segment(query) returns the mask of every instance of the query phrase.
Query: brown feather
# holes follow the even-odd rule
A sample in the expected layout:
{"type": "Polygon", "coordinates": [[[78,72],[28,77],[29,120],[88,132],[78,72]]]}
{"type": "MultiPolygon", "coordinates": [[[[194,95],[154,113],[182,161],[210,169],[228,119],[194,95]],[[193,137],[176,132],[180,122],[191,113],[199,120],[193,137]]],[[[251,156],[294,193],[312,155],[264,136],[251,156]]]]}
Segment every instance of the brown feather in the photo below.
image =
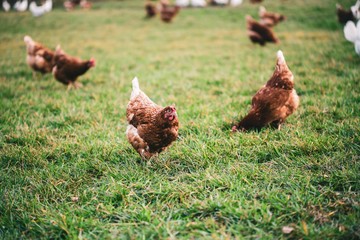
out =
{"type": "Polygon", "coordinates": [[[287,18],[283,15],[278,13],[269,12],[265,10],[265,7],[263,11],[260,10],[259,14],[261,19],[260,23],[267,26],[268,27],[273,27],[279,23],[285,20],[287,18]]]}
{"type": "Polygon", "coordinates": [[[147,2],[145,5],[146,17],[150,18],[156,16],[157,12],[156,6],[152,3],[151,2],[147,2]]]}
{"type": "Polygon", "coordinates": [[[45,47],[40,43],[33,41],[29,36],[25,36],[24,39],[27,49],[27,53],[26,60],[28,65],[35,71],[37,71],[43,74],[51,72],[54,65],[54,52],[51,50],[45,47]]]}
{"type": "Polygon", "coordinates": [[[247,23],[248,35],[250,39],[253,43],[258,43],[263,46],[264,45],[268,42],[278,43],[279,41],[272,30],[272,29],[258,22],[251,17],[252,16],[247,15],[246,18],[247,23]]]}
{"type": "Polygon", "coordinates": [[[149,99],[145,93],[141,91],[129,101],[126,114],[129,125],[127,131],[127,139],[134,148],[143,158],[147,159],[165,150],[171,143],[177,139],[179,124],[175,109],[172,105],[164,108],[156,104],[149,99]],[[170,120],[167,117],[168,112],[174,118],[170,120]]]}
{"type": "Polygon", "coordinates": [[[66,85],[73,84],[77,79],[80,75],[82,75],[87,72],[90,68],[94,66],[94,60],[92,59],[84,61],[74,57],[68,55],[64,52],[58,47],[55,53],[54,60],[55,65],[53,70],[53,74],[56,80],[66,85]]]}
{"type": "Polygon", "coordinates": [[[251,109],[247,116],[244,117],[237,125],[233,127],[233,130],[247,130],[252,128],[259,129],[269,124],[274,124],[279,127],[284,122],[286,118],[296,110],[299,104],[299,99],[294,88],[293,75],[286,63],[278,59],[275,71],[272,76],[264,86],[253,96],[251,109]]]}
{"type": "Polygon", "coordinates": [[[173,6],[168,4],[162,3],[161,5],[161,9],[160,14],[161,20],[167,23],[170,23],[173,19],[178,13],[180,9],[180,7],[178,6],[173,6]]]}

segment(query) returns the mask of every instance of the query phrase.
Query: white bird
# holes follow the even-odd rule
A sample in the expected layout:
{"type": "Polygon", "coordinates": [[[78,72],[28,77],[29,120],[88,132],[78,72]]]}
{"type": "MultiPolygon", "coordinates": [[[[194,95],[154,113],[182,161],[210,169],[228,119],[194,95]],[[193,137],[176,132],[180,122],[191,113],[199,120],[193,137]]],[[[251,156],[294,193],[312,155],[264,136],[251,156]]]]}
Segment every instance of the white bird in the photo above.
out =
{"type": "Polygon", "coordinates": [[[206,0],[191,0],[191,6],[194,7],[205,7],[207,4],[206,0]]]}
{"type": "Polygon", "coordinates": [[[45,11],[44,5],[38,6],[36,5],[36,1],[35,3],[34,1],[30,3],[29,8],[29,9],[33,16],[37,17],[41,16],[46,13],[46,9],[45,11]]]}
{"type": "Polygon", "coordinates": [[[46,12],[50,12],[52,10],[53,2],[52,0],[46,0],[43,6],[43,7],[46,12]]]}
{"type": "Polygon", "coordinates": [[[19,0],[16,2],[15,3],[13,6],[13,7],[16,11],[17,9],[20,4],[20,0],[19,0]]]}
{"type": "Polygon", "coordinates": [[[350,8],[352,13],[354,17],[358,20],[360,19],[360,8],[359,10],[360,6],[360,0],[357,0],[356,4],[354,5],[350,8]]]}
{"type": "Polygon", "coordinates": [[[4,11],[8,12],[9,11],[11,7],[9,3],[8,4],[7,0],[5,0],[2,2],[2,6],[4,10],[4,11]]]}
{"type": "Polygon", "coordinates": [[[229,2],[229,0],[213,0],[213,3],[216,5],[227,5],[229,2]]]}
{"type": "Polygon", "coordinates": [[[234,7],[239,5],[242,4],[243,0],[230,0],[230,5],[234,7]]]}
{"type": "Polygon", "coordinates": [[[355,27],[355,23],[351,21],[348,21],[345,26],[344,29],[344,34],[346,39],[351,42],[354,43],[355,48],[355,52],[360,56],[360,21],[358,21],[356,26],[355,27]]]}
{"type": "Polygon", "coordinates": [[[181,7],[188,7],[190,4],[190,0],[176,0],[175,5],[181,7]]]}
{"type": "Polygon", "coordinates": [[[28,0],[24,0],[20,2],[20,0],[16,2],[14,6],[14,8],[18,11],[22,12],[26,10],[28,6],[28,0]]]}

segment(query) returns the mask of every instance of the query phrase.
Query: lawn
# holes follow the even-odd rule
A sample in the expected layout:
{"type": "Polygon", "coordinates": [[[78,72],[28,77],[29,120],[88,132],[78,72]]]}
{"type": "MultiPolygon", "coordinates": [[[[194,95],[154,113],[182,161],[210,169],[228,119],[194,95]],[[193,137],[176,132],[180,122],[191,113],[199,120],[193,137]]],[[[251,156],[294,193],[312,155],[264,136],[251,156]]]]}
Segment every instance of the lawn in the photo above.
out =
{"type": "MultiPolygon", "coordinates": [[[[30,13],[0,12],[0,239],[293,239],[360,239],[360,142],[359,138],[360,122],[360,57],[356,55],[353,44],[345,40],[342,27],[337,21],[335,13],[335,0],[264,0],[263,4],[268,10],[284,13],[288,19],[274,28],[281,42],[263,47],[252,44],[246,34],[245,15],[249,14],[258,19],[258,6],[246,0],[240,7],[209,7],[201,9],[182,9],[171,24],[166,24],[157,19],[144,19],[145,13],[142,0],[125,0],[121,1],[95,1],[91,10],[64,11],[59,2],[52,12],[35,19],[30,13]],[[131,90],[131,81],[137,75],[140,86],[155,102],[164,106],[175,103],[180,121],[179,139],[166,151],[148,161],[142,160],[126,139],[125,132],[127,124],[125,114],[131,90]],[[300,107],[279,130],[265,128],[260,131],[230,133],[231,125],[249,112],[252,96],[271,76],[275,67],[276,53],[281,48],[288,64],[295,77],[295,87],[300,97],[300,107]],[[25,34],[53,49],[58,43],[69,54],[84,59],[95,58],[97,66],[78,79],[84,85],[81,89],[67,91],[65,86],[55,80],[51,74],[34,76],[25,61],[25,34]],[[284,233],[283,227],[292,228],[291,233],[284,233]]],[[[356,1],[344,0],[341,4],[349,8],[356,1]]]]}

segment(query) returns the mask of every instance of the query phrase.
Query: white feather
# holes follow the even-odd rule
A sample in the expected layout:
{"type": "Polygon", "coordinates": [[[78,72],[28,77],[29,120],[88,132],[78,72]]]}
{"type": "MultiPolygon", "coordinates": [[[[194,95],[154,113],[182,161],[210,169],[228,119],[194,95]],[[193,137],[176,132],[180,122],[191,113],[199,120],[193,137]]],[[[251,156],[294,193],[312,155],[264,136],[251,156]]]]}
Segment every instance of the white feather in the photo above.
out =
{"type": "Polygon", "coordinates": [[[52,10],[53,2],[52,0],[46,0],[46,1],[43,6],[43,7],[46,12],[50,12],[52,10]]]}
{"type": "Polygon", "coordinates": [[[30,36],[26,35],[24,38],[24,42],[26,43],[30,43],[33,42],[32,38],[30,36]]]}
{"type": "Polygon", "coordinates": [[[19,0],[16,2],[15,3],[13,6],[14,9],[16,10],[20,4],[20,0],[19,0]]]}
{"type": "Polygon", "coordinates": [[[265,13],[266,13],[266,8],[264,6],[260,6],[259,9],[259,14],[260,16],[265,13]]]}
{"type": "Polygon", "coordinates": [[[360,41],[357,41],[355,44],[355,51],[360,57],[360,41]]]}
{"type": "Polygon", "coordinates": [[[230,0],[230,5],[234,7],[235,7],[242,4],[243,0],[230,0]]]}
{"type": "Polygon", "coordinates": [[[181,7],[188,7],[190,4],[190,0],[176,0],[175,5],[181,7]]]}
{"type": "Polygon", "coordinates": [[[345,26],[344,29],[344,34],[346,39],[351,42],[354,43],[355,51],[359,56],[360,54],[360,21],[358,21],[356,26],[355,27],[355,23],[351,21],[348,21],[345,26]]]}
{"type": "Polygon", "coordinates": [[[11,7],[9,3],[8,4],[7,0],[4,0],[2,4],[2,6],[4,10],[4,11],[8,12],[9,11],[11,7]]]}
{"type": "Polygon", "coordinates": [[[344,34],[346,39],[351,42],[355,43],[356,41],[359,37],[359,32],[358,34],[357,29],[354,22],[350,21],[348,21],[345,26],[344,29],[344,34]]]}
{"type": "Polygon", "coordinates": [[[46,12],[43,6],[37,6],[35,2],[31,2],[29,6],[29,9],[33,16],[38,17],[46,13],[46,12]]]}
{"type": "Polygon", "coordinates": [[[360,4],[360,0],[358,0],[355,5],[351,6],[351,8],[350,8],[354,17],[357,19],[360,19],[360,10],[359,12],[360,4]]]}
{"type": "Polygon", "coordinates": [[[191,6],[194,7],[205,7],[207,3],[206,2],[205,0],[191,0],[191,6]]]}
{"type": "Polygon", "coordinates": [[[15,5],[15,9],[18,11],[22,12],[26,10],[28,6],[28,0],[24,0],[21,2],[17,1],[15,5]]]}
{"type": "Polygon", "coordinates": [[[137,128],[136,129],[133,125],[129,124],[127,127],[126,131],[126,135],[131,134],[137,136],[139,136],[137,128]]]}
{"type": "Polygon", "coordinates": [[[134,99],[137,95],[139,95],[141,90],[140,89],[138,79],[136,76],[132,81],[132,92],[130,98],[130,100],[134,99]]]}
{"type": "Polygon", "coordinates": [[[214,0],[215,3],[219,5],[224,5],[228,4],[229,0],[214,0]]]}
{"type": "Polygon", "coordinates": [[[283,53],[281,50],[278,50],[277,55],[277,59],[279,60],[277,60],[279,64],[282,64],[286,63],[285,60],[283,53]]]}

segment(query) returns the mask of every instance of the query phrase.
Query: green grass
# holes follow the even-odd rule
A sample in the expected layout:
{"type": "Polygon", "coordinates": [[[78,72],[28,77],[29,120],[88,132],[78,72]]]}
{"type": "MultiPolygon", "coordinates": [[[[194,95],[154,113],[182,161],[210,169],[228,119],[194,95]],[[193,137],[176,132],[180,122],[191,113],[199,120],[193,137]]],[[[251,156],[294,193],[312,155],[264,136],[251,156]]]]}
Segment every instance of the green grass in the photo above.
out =
{"type": "MultiPolygon", "coordinates": [[[[28,13],[0,12],[0,239],[120,239],[185,239],[194,238],[217,239],[360,239],[360,189],[359,138],[360,120],[359,69],[360,57],[355,54],[354,46],[345,40],[335,15],[335,0],[263,1],[268,10],[286,13],[288,20],[275,28],[281,43],[264,47],[252,45],[246,35],[244,15],[249,14],[257,18],[258,5],[252,5],[248,1],[236,8],[183,9],[172,24],[164,24],[158,19],[144,20],[143,0],[126,0],[114,2],[95,2],[92,11],[65,12],[60,6],[51,13],[36,19],[28,13]],[[141,88],[156,102],[161,105],[176,104],[180,121],[180,138],[165,152],[147,162],[143,161],[126,140],[125,133],[126,125],[125,112],[131,89],[131,80],[138,75],[141,88]],[[231,123],[245,115],[249,109],[252,95],[268,80],[273,71],[278,48],[282,50],[295,76],[295,86],[301,100],[300,108],[290,117],[280,131],[266,128],[259,132],[230,134],[231,123]],[[31,71],[25,62],[25,49],[23,38],[26,33],[52,49],[59,43],[67,53],[84,58],[96,57],[97,66],[78,79],[85,86],[79,90],[68,91],[50,75],[33,79],[31,71]],[[295,228],[291,234],[282,233],[283,225],[295,228]]],[[[349,8],[354,1],[346,0],[341,3],[349,8]]]]}

